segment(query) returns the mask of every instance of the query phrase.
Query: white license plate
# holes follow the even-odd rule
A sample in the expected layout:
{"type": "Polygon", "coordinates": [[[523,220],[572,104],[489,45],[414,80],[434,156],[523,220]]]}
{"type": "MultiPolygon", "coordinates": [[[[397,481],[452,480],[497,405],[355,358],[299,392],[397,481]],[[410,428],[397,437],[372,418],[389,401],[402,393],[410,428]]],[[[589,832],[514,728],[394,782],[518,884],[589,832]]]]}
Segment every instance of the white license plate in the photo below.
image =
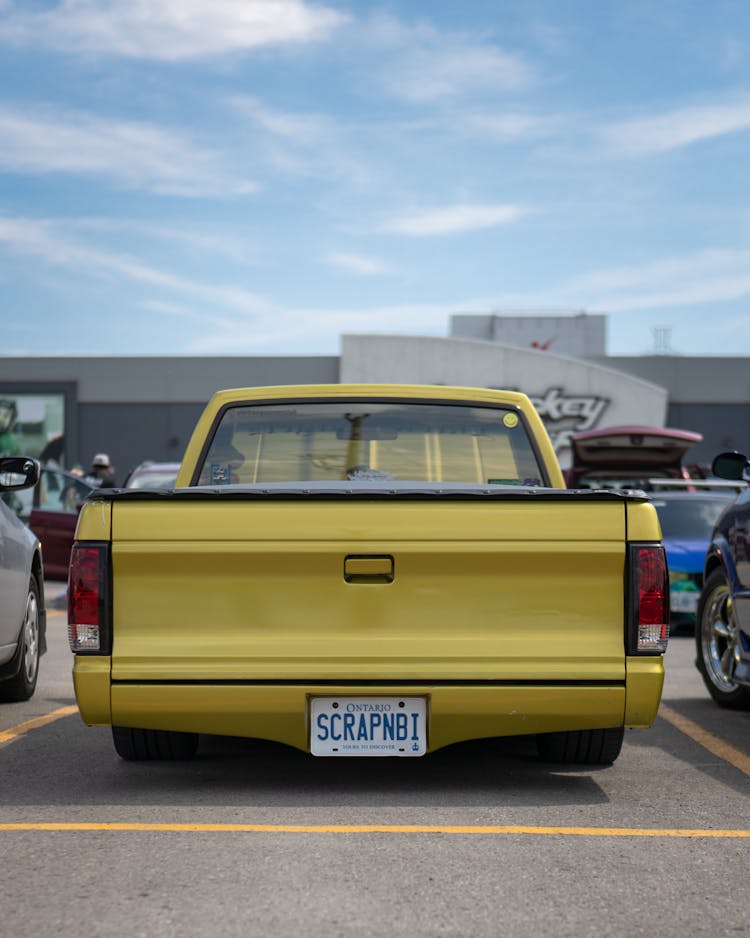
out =
{"type": "Polygon", "coordinates": [[[670,594],[670,607],[672,611],[686,613],[696,613],[699,596],[698,591],[672,591],[670,594]]]}
{"type": "Polygon", "coordinates": [[[420,756],[426,753],[426,699],[419,697],[313,697],[311,703],[310,749],[314,756],[420,756]]]}

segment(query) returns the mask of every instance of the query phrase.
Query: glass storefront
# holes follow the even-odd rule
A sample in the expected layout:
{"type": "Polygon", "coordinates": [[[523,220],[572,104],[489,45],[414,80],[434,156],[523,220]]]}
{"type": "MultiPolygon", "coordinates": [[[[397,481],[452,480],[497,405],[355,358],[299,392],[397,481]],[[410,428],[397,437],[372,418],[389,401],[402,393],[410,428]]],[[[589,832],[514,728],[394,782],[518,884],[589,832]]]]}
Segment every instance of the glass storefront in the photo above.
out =
{"type": "Polygon", "coordinates": [[[52,460],[64,466],[65,460],[64,444],[65,424],[65,395],[61,393],[50,393],[14,392],[5,390],[0,392],[0,455],[23,455],[39,459],[45,462],[52,460]]]}

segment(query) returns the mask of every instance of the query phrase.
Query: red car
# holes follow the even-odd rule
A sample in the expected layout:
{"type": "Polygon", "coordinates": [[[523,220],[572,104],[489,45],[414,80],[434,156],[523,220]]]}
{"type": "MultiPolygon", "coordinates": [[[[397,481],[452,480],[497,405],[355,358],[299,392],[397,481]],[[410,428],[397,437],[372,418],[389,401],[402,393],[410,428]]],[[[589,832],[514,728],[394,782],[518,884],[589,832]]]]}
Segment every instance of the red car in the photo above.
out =
{"type": "Polygon", "coordinates": [[[71,549],[80,506],[94,488],[79,476],[56,467],[48,466],[41,469],[39,484],[34,488],[27,519],[28,525],[41,542],[45,576],[51,580],[66,580],[71,549]]]}
{"type": "Polygon", "coordinates": [[[704,439],[700,433],[676,429],[641,426],[614,426],[573,433],[570,438],[572,453],[571,467],[564,472],[568,488],[649,488],[648,480],[655,478],[689,479],[690,474],[683,464],[686,451],[704,439]]]}

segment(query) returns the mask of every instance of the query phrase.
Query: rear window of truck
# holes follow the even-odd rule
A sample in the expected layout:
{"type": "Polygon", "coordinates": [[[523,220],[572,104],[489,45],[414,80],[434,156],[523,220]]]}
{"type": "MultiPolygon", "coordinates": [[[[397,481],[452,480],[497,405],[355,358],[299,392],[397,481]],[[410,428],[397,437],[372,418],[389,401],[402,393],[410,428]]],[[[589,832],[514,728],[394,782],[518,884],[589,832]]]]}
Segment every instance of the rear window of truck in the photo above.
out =
{"type": "Polygon", "coordinates": [[[231,406],[222,413],[200,466],[198,485],[219,485],[330,481],[367,482],[395,480],[414,482],[451,482],[537,486],[544,485],[544,475],[521,414],[514,409],[449,404],[368,400],[364,402],[318,401],[231,406]]]}

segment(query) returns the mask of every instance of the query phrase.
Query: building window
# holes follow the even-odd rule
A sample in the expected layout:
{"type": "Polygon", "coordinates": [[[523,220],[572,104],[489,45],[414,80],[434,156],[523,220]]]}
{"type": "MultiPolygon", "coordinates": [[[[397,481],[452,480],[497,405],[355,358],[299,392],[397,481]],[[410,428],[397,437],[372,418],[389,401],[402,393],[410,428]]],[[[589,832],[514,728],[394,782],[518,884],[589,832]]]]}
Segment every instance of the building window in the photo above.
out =
{"type": "Polygon", "coordinates": [[[22,455],[40,459],[44,462],[52,461],[64,465],[65,459],[64,437],[65,431],[65,395],[61,393],[34,393],[3,390],[0,394],[0,455],[22,455]]]}

